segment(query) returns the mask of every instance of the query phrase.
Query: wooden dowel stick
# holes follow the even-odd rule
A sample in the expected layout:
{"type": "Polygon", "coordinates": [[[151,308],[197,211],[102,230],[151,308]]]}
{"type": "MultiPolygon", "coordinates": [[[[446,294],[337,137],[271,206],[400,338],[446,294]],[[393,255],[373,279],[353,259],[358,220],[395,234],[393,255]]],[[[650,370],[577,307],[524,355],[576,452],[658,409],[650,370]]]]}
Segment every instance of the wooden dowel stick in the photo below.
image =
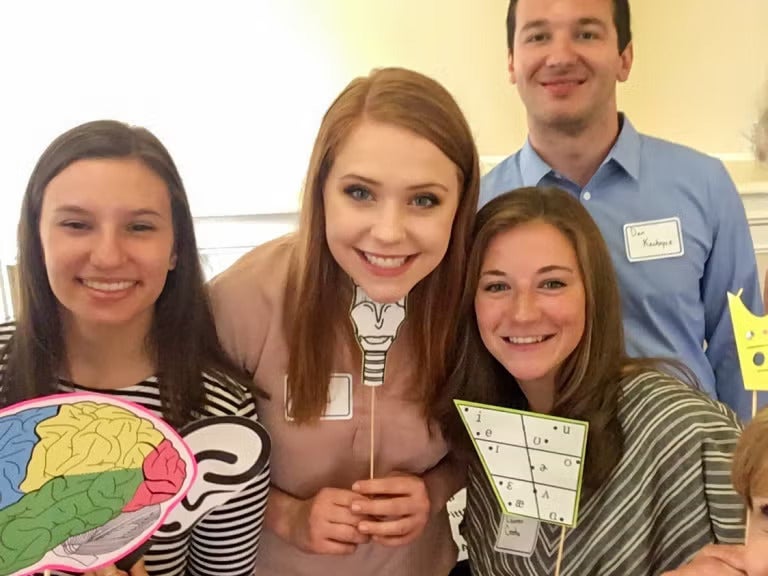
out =
{"type": "Polygon", "coordinates": [[[556,565],[555,576],[560,576],[561,566],[563,557],[564,543],[567,528],[564,525],[562,528],[560,540],[559,544],[558,555],[556,565]]]}

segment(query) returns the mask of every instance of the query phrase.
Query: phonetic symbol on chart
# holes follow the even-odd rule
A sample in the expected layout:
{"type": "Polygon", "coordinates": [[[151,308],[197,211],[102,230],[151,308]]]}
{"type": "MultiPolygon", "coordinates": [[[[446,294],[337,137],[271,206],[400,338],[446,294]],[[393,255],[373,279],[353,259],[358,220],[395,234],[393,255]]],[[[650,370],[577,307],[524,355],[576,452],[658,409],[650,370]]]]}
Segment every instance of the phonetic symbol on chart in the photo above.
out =
{"type": "Polygon", "coordinates": [[[588,423],[551,417],[546,415],[460,401],[455,402],[505,513],[535,518],[545,522],[573,526],[576,521],[588,427],[588,423]]]}

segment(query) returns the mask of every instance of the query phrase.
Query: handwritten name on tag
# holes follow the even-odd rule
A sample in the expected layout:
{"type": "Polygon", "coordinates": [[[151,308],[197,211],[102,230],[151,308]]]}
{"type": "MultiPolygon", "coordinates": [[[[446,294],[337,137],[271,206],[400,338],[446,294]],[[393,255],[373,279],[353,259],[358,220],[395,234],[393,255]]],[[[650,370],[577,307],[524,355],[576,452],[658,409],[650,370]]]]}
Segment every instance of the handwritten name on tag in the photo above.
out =
{"type": "Polygon", "coordinates": [[[503,513],[497,533],[497,539],[494,548],[495,551],[519,556],[530,557],[534,551],[538,537],[539,527],[539,521],[535,519],[511,515],[503,513]]]}
{"type": "Polygon", "coordinates": [[[624,225],[624,236],[627,259],[631,262],[645,261],[649,260],[678,257],[683,256],[684,250],[681,224],[678,217],[642,222],[628,223],[624,225]]]}

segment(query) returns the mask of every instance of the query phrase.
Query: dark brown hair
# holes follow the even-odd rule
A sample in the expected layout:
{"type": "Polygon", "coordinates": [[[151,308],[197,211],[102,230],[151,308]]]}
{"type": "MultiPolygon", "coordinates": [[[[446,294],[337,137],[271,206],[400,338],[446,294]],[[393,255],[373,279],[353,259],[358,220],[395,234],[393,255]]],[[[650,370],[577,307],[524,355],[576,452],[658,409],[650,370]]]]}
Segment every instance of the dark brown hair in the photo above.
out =
{"type": "Polygon", "coordinates": [[[399,68],[383,68],[352,81],[336,99],[325,114],[315,142],[305,183],[298,235],[298,246],[292,266],[285,309],[286,327],[289,349],[288,392],[296,422],[307,422],[319,417],[327,402],[328,384],[334,358],[326,351],[338,349],[339,343],[349,342],[350,354],[358,354],[348,316],[352,283],[331,255],[326,240],[323,188],[338,151],[354,128],[363,120],[372,120],[406,129],[432,142],[456,165],[461,188],[459,202],[447,251],[441,263],[425,278],[416,285],[409,295],[409,325],[415,329],[405,331],[418,370],[412,389],[428,416],[446,379],[445,354],[456,328],[455,309],[460,299],[468,248],[468,241],[479,193],[479,159],[470,129],[457,103],[439,83],[419,73],[399,68]]]}
{"type": "MultiPolygon", "coordinates": [[[[621,55],[632,40],[630,7],[628,0],[612,0],[613,6],[613,19],[618,38],[618,50],[621,55]]],[[[515,36],[516,20],[516,10],[519,0],[510,0],[508,8],[506,21],[507,33],[507,40],[509,53],[513,53],[515,36]]]]}

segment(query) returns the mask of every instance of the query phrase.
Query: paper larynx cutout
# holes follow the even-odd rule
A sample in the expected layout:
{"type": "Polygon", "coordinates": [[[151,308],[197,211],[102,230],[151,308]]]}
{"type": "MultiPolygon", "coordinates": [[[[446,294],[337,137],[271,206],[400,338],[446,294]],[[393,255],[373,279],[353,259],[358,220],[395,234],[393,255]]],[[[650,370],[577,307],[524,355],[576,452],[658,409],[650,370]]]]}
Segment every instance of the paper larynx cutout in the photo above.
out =
{"type": "Polygon", "coordinates": [[[198,475],[182,502],[168,516],[165,522],[144,546],[117,563],[118,568],[127,571],[137,562],[153,543],[173,540],[189,533],[198,522],[215,507],[233,498],[236,494],[244,491],[258,481],[269,463],[271,448],[270,437],[261,424],[248,418],[236,416],[209,417],[190,423],[181,430],[181,434],[197,462],[198,475]]]}
{"type": "Polygon", "coordinates": [[[576,525],[588,428],[588,422],[553,417],[541,414],[469,402],[453,400],[468,431],[501,507],[504,513],[538,519],[545,522],[569,526],[576,525]]]}
{"type": "Polygon", "coordinates": [[[745,389],[755,391],[768,391],[768,316],[756,316],[744,305],[740,297],[729,292],[728,300],[737,351],[745,389]]]}
{"type": "Polygon", "coordinates": [[[90,393],[68,393],[48,396],[16,404],[0,411],[0,575],[15,575],[53,569],[82,572],[110,564],[141,546],[188,491],[197,472],[193,455],[172,427],[140,406],[106,395],[90,393]]]}
{"type": "Polygon", "coordinates": [[[350,316],[355,329],[355,335],[363,354],[363,368],[362,379],[364,384],[368,386],[381,386],[384,381],[387,354],[398,333],[399,329],[406,317],[406,297],[397,302],[383,304],[372,301],[360,286],[355,285],[353,302],[350,312],[350,316]]]}

